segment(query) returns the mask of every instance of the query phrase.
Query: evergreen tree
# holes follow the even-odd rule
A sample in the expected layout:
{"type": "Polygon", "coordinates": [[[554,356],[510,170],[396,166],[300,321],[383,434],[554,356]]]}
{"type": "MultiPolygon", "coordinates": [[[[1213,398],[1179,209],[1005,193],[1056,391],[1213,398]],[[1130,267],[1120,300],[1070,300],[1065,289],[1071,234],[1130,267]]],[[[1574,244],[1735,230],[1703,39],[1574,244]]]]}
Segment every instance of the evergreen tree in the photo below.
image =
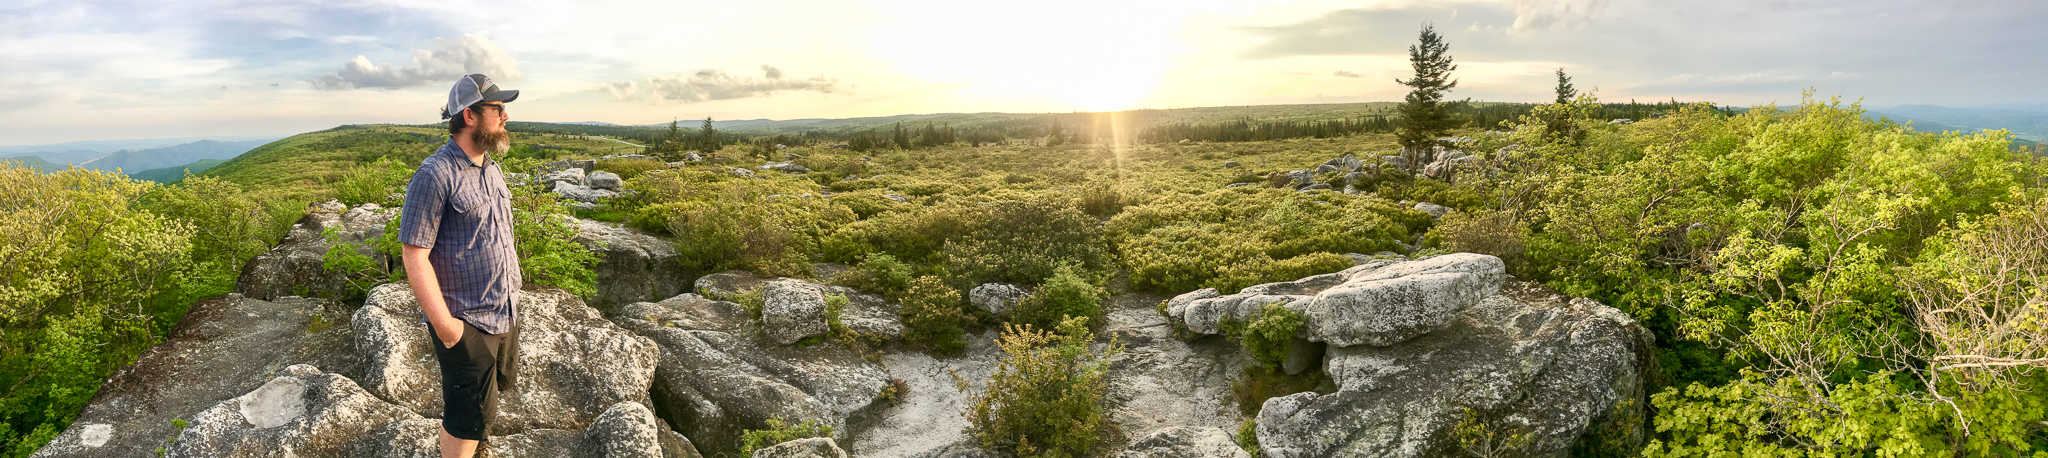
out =
{"type": "Polygon", "coordinates": [[[718,137],[718,133],[714,130],[711,117],[706,117],[702,124],[699,142],[700,149],[706,152],[716,151],[719,147],[721,143],[718,137]]]}
{"type": "Polygon", "coordinates": [[[892,142],[896,148],[903,149],[907,149],[911,146],[909,137],[899,121],[894,126],[894,132],[892,138],[892,142]]]}
{"type": "Polygon", "coordinates": [[[1560,104],[1570,103],[1577,95],[1577,91],[1571,83],[1571,78],[1560,68],[1556,69],[1557,85],[1555,88],[1556,95],[1556,99],[1555,103],[1560,104]]]}
{"type": "Polygon", "coordinates": [[[1438,139],[1446,134],[1454,122],[1447,106],[1442,102],[1445,92],[1456,87],[1457,81],[1449,78],[1456,68],[1447,52],[1449,47],[1428,23],[1420,29],[1418,44],[1409,47],[1409,54],[1414,74],[1409,80],[1395,82],[1412,88],[1400,110],[1402,117],[1397,134],[1397,140],[1411,169],[1417,169],[1434,159],[1433,147],[1438,139]]]}

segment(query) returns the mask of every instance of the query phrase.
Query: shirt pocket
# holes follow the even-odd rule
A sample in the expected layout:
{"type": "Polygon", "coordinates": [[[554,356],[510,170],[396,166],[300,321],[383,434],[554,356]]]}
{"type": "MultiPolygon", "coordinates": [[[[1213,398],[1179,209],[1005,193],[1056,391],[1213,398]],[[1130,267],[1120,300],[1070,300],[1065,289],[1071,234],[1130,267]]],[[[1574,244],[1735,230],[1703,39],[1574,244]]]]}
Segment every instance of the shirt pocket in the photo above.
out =
{"type": "Polygon", "coordinates": [[[458,183],[455,191],[450,199],[451,208],[458,213],[471,214],[480,209],[490,201],[477,183],[462,184],[458,183]]]}

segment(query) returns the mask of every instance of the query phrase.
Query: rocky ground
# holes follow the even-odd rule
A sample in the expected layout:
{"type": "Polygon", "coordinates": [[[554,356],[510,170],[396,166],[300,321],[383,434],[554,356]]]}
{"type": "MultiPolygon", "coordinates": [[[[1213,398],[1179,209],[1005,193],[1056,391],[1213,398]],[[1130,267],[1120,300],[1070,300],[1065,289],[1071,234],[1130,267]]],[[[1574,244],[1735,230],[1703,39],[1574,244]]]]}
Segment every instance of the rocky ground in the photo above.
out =
{"type": "MultiPolygon", "coordinates": [[[[1473,253],[1417,258],[1355,256],[1357,267],[1286,282],[1258,285],[1227,296],[1208,289],[1169,297],[1125,293],[1110,299],[1100,337],[1123,345],[1112,361],[1109,415],[1119,431],[1110,453],[1117,456],[1248,457],[1234,438],[1248,417],[1262,457],[1449,456],[1490,438],[1466,434],[1475,421],[1515,435],[1513,446],[1532,455],[1560,455],[1640,442],[1650,335],[1627,316],[1601,304],[1555,296],[1507,277],[1498,258],[1473,253]],[[1284,372],[1327,376],[1334,389],[1273,397],[1254,409],[1239,405],[1231,387],[1253,362],[1223,332],[1226,322],[1247,320],[1265,304],[1280,304],[1308,318],[1284,372]]],[[[901,346],[895,303],[843,287],[727,271],[689,281],[663,269],[675,251],[618,225],[578,221],[582,241],[602,253],[598,294],[590,302],[554,288],[522,292],[521,383],[508,397],[487,447],[496,456],[725,456],[738,448],[739,435],[771,418],[831,425],[833,437],[794,441],[758,451],[755,456],[994,456],[970,440],[962,413],[1001,359],[991,329],[972,335],[964,353],[940,357],[901,346]],[[848,298],[835,312],[844,325],[874,342],[855,346],[827,339],[827,297],[848,298]],[[762,298],[758,310],[727,300],[744,294],[762,298]]],[[[359,307],[287,294],[300,285],[322,289],[297,253],[324,251],[326,240],[305,235],[333,225],[350,238],[370,237],[385,209],[316,208],[286,242],[247,267],[241,293],[198,303],[170,339],[111,377],[73,425],[34,456],[203,456],[431,456],[441,406],[430,344],[407,285],[377,285],[359,307]]],[[[1024,290],[989,284],[973,296],[975,305],[996,311],[1024,290]]]]}

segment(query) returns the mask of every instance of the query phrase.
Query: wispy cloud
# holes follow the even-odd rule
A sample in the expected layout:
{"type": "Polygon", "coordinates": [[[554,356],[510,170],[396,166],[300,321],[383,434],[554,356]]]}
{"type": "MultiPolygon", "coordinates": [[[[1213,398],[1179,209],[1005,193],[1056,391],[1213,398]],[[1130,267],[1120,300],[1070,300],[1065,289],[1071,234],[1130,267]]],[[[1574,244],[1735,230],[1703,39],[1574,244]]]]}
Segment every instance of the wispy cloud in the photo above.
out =
{"type": "Polygon", "coordinates": [[[1342,77],[1347,78],[1359,78],[1363,77],[1360,74],[1349,71],[1339,70],[1334,73],[1334,76],[1342,77]]]}
{"type": "Polygon", "coordinates": [[[466,35],[461,37],[437,39],[433,49],[416,49],[408,66],[378,65],[360,54],[334,73],[310,80],[315,88],[333,90],[363,88],[400,88],[448,83],[468,73],[483,73],[499,81],[517,80],[521,77],[516,61],[509,53],[486,38],[476,35],[466,35]]]}
{"type": "Polygon", "coordinates": [[[615,98],[621,100],[642,99],[657,103],[676,102],[695,102],[764,96],[783,91],[812,91],[822,93],[833,93],[836,89],[837,81],[823,77],[796,79],[785,78],[781,69],[763,64],[761,77],[743,77],[731,75],[719,70],[711,69],[700,70],[692,74],[651,78],[643,80],[612,83],[605,88],[615,98]]]}

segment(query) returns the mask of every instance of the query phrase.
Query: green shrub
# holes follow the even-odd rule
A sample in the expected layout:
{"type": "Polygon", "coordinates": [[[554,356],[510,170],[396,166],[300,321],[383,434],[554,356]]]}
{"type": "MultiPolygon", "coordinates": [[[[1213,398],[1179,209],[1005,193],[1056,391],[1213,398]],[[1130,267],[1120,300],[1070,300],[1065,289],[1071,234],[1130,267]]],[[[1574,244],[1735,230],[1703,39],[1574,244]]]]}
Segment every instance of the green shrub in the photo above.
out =
{"type": "Polygon", "coordinates": [[[1473,212],[1454,211],[1444,216],[1429,232],[1425,239],[1425,244],[1439,247],[1452,252],[1467,252],[1487,254],[1502,258],[1519,275],[1528,276],[1529,272],[1520,269],[1525,267],[1525,244],[1530,232],[1526,222],[1516,221],[1512,214],[1498,210],[1481,210],[1473,212]]]}
{"type": "MultiPolygon", "coordinates": [[[[595,296],[597,279],[594,267],[599,260],[595,251],[575,241],[576,232],[563,206],[550,194],[532,187],[520,187],[514,190],[513,212],[515,245],[519,255],[523,279],[527,284],[555,286],[582,297],[595,296]]],[[[387,230],[388,235],[397,231],[387,230]]]]}
{"type": "Polygon", "coordinates": [[[1287,375],[1277,366],[1249,365],[1231,383],[1232,395],[1243,415],[1255,416],[1266,401],[1271,398],[1305,392],[1329,393],[1336,391],[1336,386],[1324,371],[1312,370],[1296,376],[1287,375]]]}
{"type": "Polygon", "coordinates": [[[651,159],[630,158],[626,159],[616,159],[597,161],[593,171],[604,171],[616,174],[623,180],[630,180],[651,171],[668,169],[666,163],[651,159]]]}
{"type": "Polygon", "coordinates": [[[1082,275],[1076,267],[1069,265],[1062,265],[1032,294],[1019,301],[1009,312],[1009,323],[1032,326],[1037,329],[1052,329],[1070,318],[1084,318],[1092,326],[1101,324],[1103,316],[1102,302],[1107,296],[1107,292],[1082,275]]]}
{"type": "Polygon", "coordinates": [[[967,414],[971,433],[985,448],[1018,456],[1085,457],[1098,455],[1104,442],[1115,434],[1115,426],[1109,421],[1106,403],[1109,359],[1119,349],[1113,340],[1103,352],[1090,351],[1091,336],[1084,317],[1061,322],[1056,332],[1041,331],[1027,326],[1007,325],[998,345],[1006,355],[990,379],[986,391],[975,398],[967,414]]]}
{"type": "Polygon", "coordinates": [[[363,247],[356,243],[339,241],[338,227],[330,226],[324,230],[322,236],[329,244],[329,248],[322,256],[323,273],[341,277],[347,284],[348,290],[333,299],[349,302],[359,299],[372,287],[386,279],[390,273],[385,265],[379,263],[371,256],[362,253],[363,247]]]}
{"type": "Polygon", "coordinates": [[[1246,324],[1243,329],[1240,342],[1244,349],[1253,356],[1256,361],[1269,367],[1279,367],[1287,359],[1293,340],[1300,337],[1301,329],[1306,320],[1302,313],[1288,308],[1281,304],[1265,304],[1246,324]]]}
{"type": "Polygon", "coordinates": [[[909,287],[914,274],[913,268],[886,253],[870,253],[857,265],[837,275],[833,280],[836,284],[894,299],[902,297],[909,287]]]}
{"type": "Polygon", "coordinates": [[[1276,261],[1262,254],[1254,254],[1241,261],[1224,266],[1211,278],[1201,285],[1224,291],[1236,291],[1248,286],[1279,281],[1290,281],[1310,276],[1340,271],[1353,266],[1354,262],[1349,257],[1329,252],[1318,252],[1276,261]]]}
{"type": "Polygon", "coordinates": [[[828,438],[833,437],[834,431],[830,426],[823,425],[812,419],[807,419],[797,424],[791,424],[780,418],[768,418],[766,422],[766,428],[746,430],[742,434],[740,456],[751,457],[755,451],[793,440],[821,437],[828,438]]]}
{"type": "Polygon", "coordinates": [[[922,345],[939,354],[955,354],[965,347],[964,328],[969,319],[963,307],[960,292],[935,276],[921,276],[912,281],[901,303],[900,315],[905,327],[904,340],[922,345]]]}
{"type": "Polygon", "coordinates": [[[818,255],[825,235],[854,220],[853,212],[818,196],[816,185],[790,178],[739,179],[705,172],[683,173],[671,172],[646,175],[630,185],[650,204],[640,208],[635,224],[658,224],[675,237],[679,260],[688,268],[702,272],[741,268],[768,275],[795,276],[807,274],[813,257],[818,255]]]}
{"type": "Polygon", "coordinates": [[[962,219],[965,223],[958,236],[948,240],[943,247],[947,270],[956,286],[963,288],[990,282],[1021,284],[1035,284],[1051,276],[1056,267],[1070,263],[1085,271],[1096,272],[1107,268],[1107,256],[1100,223],[1068,204],[1047,199],[1007,200],[966,209],[962,219]]]}
{"type": "Polygon", "coordinates": [[[1236,432],[1234,439],[1238,446],[1243,450],[1252,458],[1258,458],[1260,455],[1260,448],[1256,432],[1256,418],[1246,418],[1240,425],[1236,432]]]}
{"type": "Polygon", "coordinates": [[[1128,204],[1119,191],[1107,183],[1095,183],[1082,188],[1078,200],[1078,205],[1084,213],[1097,218],[1107,218],[1113,216],[1119,212],[1128,204]]]}
{"type": "Polygon", "coordinates": [[[377,203],[387,206],[394,206],[400,203],[390,199],[390,195],[400,193],[415,170],[413,166],[385,157],[380,157],[376,162],[354,166],[347,169],[333,185],[336,197],[346,205],[353,206],[365,203],[377,203]]]}
{"type": "MultiPolygon", "coordinates": [[[[0,223],[0,280],[0,362],[0,444],[0,451],[20,457],[34,451],[63,430],[115,369],[131,363],[144,350],[161,341],[198,294],[217,293],[218,281],[234,277],[218,264],[195,271],[192,256],[194,234],[200,230],[184,219],[155,214],[139,204],[157,185],[114,173],[75,168],[44,174],[23,167],[0,166],[0,223]]],[[[231,253],[234,247],[213,247],[231,253]]]]}

